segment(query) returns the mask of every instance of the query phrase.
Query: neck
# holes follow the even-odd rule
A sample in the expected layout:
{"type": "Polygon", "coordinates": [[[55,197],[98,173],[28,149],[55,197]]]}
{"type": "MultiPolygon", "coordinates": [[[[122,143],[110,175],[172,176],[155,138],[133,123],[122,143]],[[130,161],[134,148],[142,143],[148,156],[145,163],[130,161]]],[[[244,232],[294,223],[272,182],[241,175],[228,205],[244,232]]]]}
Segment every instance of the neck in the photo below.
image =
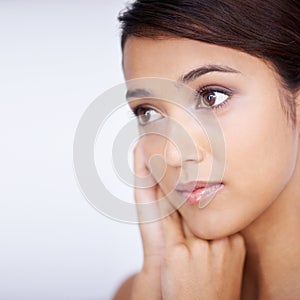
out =
{"type": "Polygon", "coordinates": [[[300,294],[298,280],[300,276],[300,241],[299,237],[300,225],[300,220],[299,216],[300,210],[300,191],[299,187],[300,179],[300,152],[299,150],[298,160],[293,174],[291,179],[284,190],[269,208],[253,223],[241,232],[246,242],[247,251],[247,255],[244,272],[243,293],[243,298],[248,299],[292,299],[293,295],[300,294]]]}

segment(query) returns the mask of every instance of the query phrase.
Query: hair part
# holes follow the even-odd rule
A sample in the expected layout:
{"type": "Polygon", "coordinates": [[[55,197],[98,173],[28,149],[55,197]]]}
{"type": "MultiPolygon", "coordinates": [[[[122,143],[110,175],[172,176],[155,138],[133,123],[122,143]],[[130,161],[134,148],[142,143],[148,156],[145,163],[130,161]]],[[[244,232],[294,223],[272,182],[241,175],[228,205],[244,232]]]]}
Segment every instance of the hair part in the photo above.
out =
{"type": "Polygon", "coordinates": [[[271,63],[279,75],[282,85],[291,96],[285,96],[282,105],[290,120],[295,124],[296,120],[296,110],[295,95],[300,89],[300,0],[172,0],[157,1],[153,0],[137,0],[131,4],[119,16],[122,31],[121,44],[123,50],[127,39],[130,36],[153,38],[180,37],[227,47],[242,51],[271,63]]]}

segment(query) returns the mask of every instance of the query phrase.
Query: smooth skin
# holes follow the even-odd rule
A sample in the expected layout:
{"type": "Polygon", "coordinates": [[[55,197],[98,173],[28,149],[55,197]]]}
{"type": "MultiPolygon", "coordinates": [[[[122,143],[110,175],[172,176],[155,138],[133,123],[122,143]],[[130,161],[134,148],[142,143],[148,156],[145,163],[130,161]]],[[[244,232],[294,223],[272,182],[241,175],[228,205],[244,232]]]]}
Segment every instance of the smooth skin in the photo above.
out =
{"type": "MultiPolygon", "coordinates": [[[[141,272],[127,281],[117,293],[115,299],[221,299],[298,299],[300,294],[300,240],[299,236],[300,220],[300,178],[299,121],[294,125],[287,117],[282,105],[285,97],[293,97],[297,107],[297,121],[300,116],[300,95],[291,93],[283,88],[278,75],[269,63],[240,51],[181,38],[165,39],[153,39],[130,37],[126,42],[123,55],[125,80],[147,77],[165,78],[176,81],[191,70],[208,65],[228,66],[237,73],[211,72],[189,81],[188,87],[195,90],[208,86],[225,88],[233,92],[227,104],[215,112],[224,136],[226,152],[226,167],[222,181],[225,188],[219,192],[208,206],[202,209],[195,205],[184,204],[174,213],[160,221],[140,225],[144,252],[144,263],[141,272]]],[[[196,153],[182,158],[174,146],[167,139],[151,136],[142,138],[135,150],[135,170],[137,175],[148,174],[150,169],[149,162],[153,155],[165,156],[168,168],[162,180],[150,189],[136,189],[135,196],[136,202],[153,202],[174,189],[179,174],[185,174],[184,181],[208,180],[213,153],[202,129],[177,106],[159,100],[139,99],[138,105],[151,105],[152,113],[161,120],[168,117],[176,119],[190,134],[198,148],[196,153]],[[189,170],[196,166],[200,170],[196,178],[189,170]]]]}

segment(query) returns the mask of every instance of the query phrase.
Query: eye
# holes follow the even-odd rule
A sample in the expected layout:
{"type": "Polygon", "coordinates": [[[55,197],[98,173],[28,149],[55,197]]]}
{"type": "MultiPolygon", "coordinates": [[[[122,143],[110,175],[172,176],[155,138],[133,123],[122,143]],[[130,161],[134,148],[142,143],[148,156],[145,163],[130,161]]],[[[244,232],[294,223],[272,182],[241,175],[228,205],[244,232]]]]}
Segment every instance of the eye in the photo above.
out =
{"type": "Polygon", "coordinates": [[[212,108],[214,109],[219,108],[224,105],[228,100],[232,94],[232,92],[226,89],[216,88],[204,88],[199,91],[197,91],[197,107],[195,108],[212,108]]]}
{"type": "Polygon", "coordinates": [[[149,123],[157,120],[162,118],[162,115],[154,109],[150,107],[142,106],[138,106],[138,107],[133,110],[133,111],[137,118],[140,125],[143,126],[149,123]]]}

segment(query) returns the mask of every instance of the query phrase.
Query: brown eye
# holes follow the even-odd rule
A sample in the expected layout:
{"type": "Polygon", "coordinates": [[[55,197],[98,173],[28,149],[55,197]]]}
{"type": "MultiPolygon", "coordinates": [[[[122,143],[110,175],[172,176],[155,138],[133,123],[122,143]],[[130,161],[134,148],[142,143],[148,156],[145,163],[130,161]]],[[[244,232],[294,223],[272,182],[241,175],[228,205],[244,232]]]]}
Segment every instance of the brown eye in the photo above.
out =
{"type": "Polygon", "coordinates": [[[207,88],[197,93],[197,99],[198,103],[197,104],[197,108],[216,108],[220,106],[225,102],[226,102],[231,95],[231,91],[227,90],[220,89],[214,88],[207,88]]]}
{"type": "Polygon", "coordinates": [[[204,104],[208,106],[213,106],[215,103],[217,99],[217,96],[215,92],[208,91],[206,92],[202,95],[204,104]]]}
{"type": "Polygon", "coordinates": [[[134,110],[134,113],[137,117],[139,124],[143,126],[149,123],[159,119],[162,118],[162,115],[154,109],[153,108],[140,106],[134,110]]]}
{"type": "Polygon", "coordinates": [[[141,108],[140,110],[139,108],[138,114],[139,120],[143,123],[147,123],[150,119],[151,115],[149,110],[145,108],[141,108]]]}

